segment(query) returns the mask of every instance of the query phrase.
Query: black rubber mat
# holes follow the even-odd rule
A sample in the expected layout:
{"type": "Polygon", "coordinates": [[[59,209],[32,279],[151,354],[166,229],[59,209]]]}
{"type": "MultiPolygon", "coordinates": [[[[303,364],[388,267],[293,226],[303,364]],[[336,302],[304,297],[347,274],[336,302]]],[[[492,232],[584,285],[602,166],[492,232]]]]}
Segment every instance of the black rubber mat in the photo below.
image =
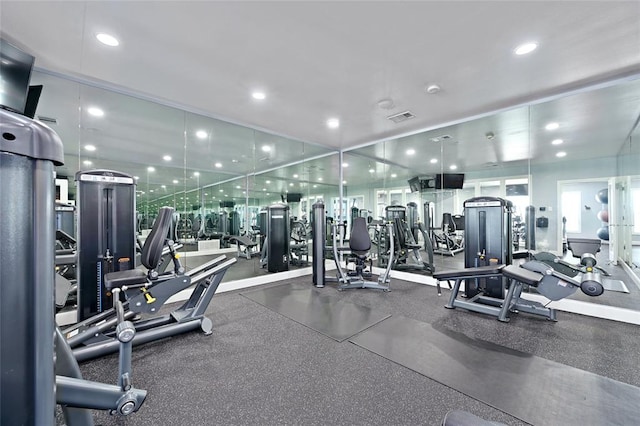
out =
{"type": "Polygon", "coordinates": [[[339,294],[324,294],[311,288],[300,288],[288,284],[255,291],[240,293],[245,297],[278,313],[292,320],[308,327],[337,341],[341,342],[391,316],[375,311],[370,308],[343,301],[339,294]]]}
{"type": "MultiPolygon", "coordinates": [[[[428,324],[404,317],[395,316],[350,339],[352,343],[417,372],[533,425],[626,425],[637,424],[640,404],[640,388],[597,375],[592,373],[484,341],[472,339],[461,333],[449,331],[440,332],[428,324]]],[[[597,362],[608,362],[604,359],[597,362]]]]}

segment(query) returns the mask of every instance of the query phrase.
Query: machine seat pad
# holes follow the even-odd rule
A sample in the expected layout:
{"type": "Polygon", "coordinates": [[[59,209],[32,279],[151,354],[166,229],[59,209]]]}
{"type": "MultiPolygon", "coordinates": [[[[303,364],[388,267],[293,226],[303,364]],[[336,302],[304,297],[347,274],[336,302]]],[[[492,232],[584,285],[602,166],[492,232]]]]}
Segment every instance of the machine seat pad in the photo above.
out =
{"type": "Polygon", "coordinates": [[[444,280],[461,278],[472,277],[480,275],[485,275],[489,276],[494,275],[499,275],[503,269],[505,265],[490,265],[488,266],[483,266],[463,269],[455,270],[448,270],[437,272],[433,274],[433,278],[440,280],[444,280]]]}
{"type": "Polygon", "coordinates": [[[502,270],[502,274],[506,277],[520,282],[524,284],[532,286],[537,287],[544,277],[542,274],[512,265],[506,265],[502,270]]]}
{"type": "Polygon", "coordinates": [[[231,236],[229,239],[230,242],[237,242],[247,247],[253,247],[257,246],[257,242],[256,242],[245,236],[231,236]]]}
{"type": "Polygon", "coordinates": [[[143,285],[147,283],[147,274],[145,271],[138,269],[131,269],[133,270],[118,271],[105,274],[104,281],[105,288],[110,291],[115,288],[120,288],[123,286],[130,286],[143,285]]]}

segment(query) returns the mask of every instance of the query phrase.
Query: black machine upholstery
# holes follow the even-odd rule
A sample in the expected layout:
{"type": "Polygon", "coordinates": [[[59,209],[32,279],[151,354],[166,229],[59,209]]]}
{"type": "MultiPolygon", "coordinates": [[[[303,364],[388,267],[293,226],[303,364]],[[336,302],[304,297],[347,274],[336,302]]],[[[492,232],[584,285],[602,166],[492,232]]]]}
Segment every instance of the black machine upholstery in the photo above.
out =
{"type": "Polygon", "coordinates": [[[362,217],[356,217],[353,222],[353,226],[351,231],[351,235],[349,241],[349,246],[352,253],[360,257],[365,256],[371,248],[371,240],[368,232],[366,218],[362,217]]]}
{"type": "MultiPolygon", "coordinates": [[[[173,208],[169,207],[162,207],[159,211],[150,233],[144,243],[141,255],[141,262],[149,271],[153,271],[159,264],[172,220],[173,208]]],[[[105,274],[104,279],[105,288],[110,291],[123,286],[130,286],[143,285],[147,283],[148,272],[137,269],[118,271],[105,274]]]]}

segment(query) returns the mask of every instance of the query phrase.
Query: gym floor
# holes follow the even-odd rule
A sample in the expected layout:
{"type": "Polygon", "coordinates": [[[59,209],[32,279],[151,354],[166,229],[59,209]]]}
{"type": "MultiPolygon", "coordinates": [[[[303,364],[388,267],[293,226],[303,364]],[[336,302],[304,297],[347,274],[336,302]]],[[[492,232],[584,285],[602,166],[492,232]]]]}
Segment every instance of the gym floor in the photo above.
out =
{"type": "MultiPolygon", "coordinates": [[[[106,425],[126,424],[135,425],[243,425],[250,424],[439,425],[446,412],[452,409],[464,409],[484,418],[512,425],[528,424],[511,415],[347,341],[338,342],[252,301],[240,293],[277,286],[312,287],[310,275],[245,290],[216,294],[207,312],[214,324],[213,336],[205,336],[196,332],[137,347],[133,355],[133,384],[149,392],[146,402],[139,412],[126,419],[113,418],[101,412],[96,412],[96,423],[106,425]]],[[[449,310],[443,308],[448,291],[438,298],[434,287],[393,279],[392,291],[354,290],[339,292],[332,286],[314,290],[318,296],[327,295],[395,317],[405,317],[429,324],[445,332],[461,333],[476,341],[483,341],[530,354],[638,387],[640,383],[637,355],[640,351],[640,328],[633,325],[560,312],[556,323],[525,314],[513,315],[510,324],[501,323],[492,317],[459,309],[449,310]]],[[[110,383],[116,382],[117,356],[110,356],[80,365],[85,378],[110,383]]],[[[515,380],[525,383],[535,377],[536,371],[523,371],[515,380]]],[[[467,371],[459,371],[468,381],[481,380],[467,371]]],[[[444,358],[439,360],[444,365],[455,360],[444,358]]],[[[535,398],[530,404],[539,404],[542,399],[535,398]]],[[[492,384],[488,383],[486,392],[492,392],[492,384]]]]}

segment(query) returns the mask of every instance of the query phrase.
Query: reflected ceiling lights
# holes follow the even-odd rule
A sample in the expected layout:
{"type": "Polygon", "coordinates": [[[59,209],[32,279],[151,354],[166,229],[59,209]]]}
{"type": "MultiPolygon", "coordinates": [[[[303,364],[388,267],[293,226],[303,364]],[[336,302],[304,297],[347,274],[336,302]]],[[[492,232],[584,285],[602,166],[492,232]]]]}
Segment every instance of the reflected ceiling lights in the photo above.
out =
{"type": "Polygon", "coordinates": [[[438,161],[438,159],[436,158],[432,158],[430,161],[431,164],[436,164],[438,161]]]}
{"type": "Polygon", "coordinates": [[[83,161],[83,164],[87,166],[89,166],[93,164],[91,161],[87,160],[83,161]]]}
{"type": "Polygon", "coordinates": [[[455,165],[451,165],[450,168],[450,170],[456,170],[457,168],[457,166],[455,165]]]}
{"type": "Polygon", "coordinates": [[[375,170],[373,169],[369,169],[369,173],[375,173],[375,170]]]}
{"type": "Polygon", "coordinates": [[[293,178],[297,178],[300,176],[298,174],[294,174],[293,177],[293,178]]]}
{"type": "Polygon", "coordinates": [[[345,162],[343,162],[342,165],[342,167],[349,167],[349,163],[345,162]]]}
{"type": "Polygon", "coordinates": [[[168,162],[172,160],[172,157],[169,155],[164,155],[163,158],[163,160],[168,162]]]}
{"type": "Polygon", "coordinates": [[[256,91],[252,93],[252,97],[257,100],[263,100],[266,98],[266,94],[264,92],[260,91],[256,91]]]}
{"type": "Polygon", "coordinates": [[[161,188],[166,189],[166,185],[161,185],[161,188]]]}
{"type": "Polygon", "coordinates": [[[560,157],[561,158],[566,156],[567,154],[566,152],[562,151],[557,153],[556,152],[556,157],[560,157]]]}
{"type": "Polygon", "coordinates": [[[95,107],[89,107],[87,111],[89,114],[97,117],[101,117],[104,116],[104,112],[102,109],[95,107]]]}
{"type": "Polygon", "coordinates": [[[208,137],[208,133],[206,131],[202,130],[198,130],[196,133],[196,136],[200,139],[206,139],[208,137]]]}
{"type": "Polygon", "coordinates": [[[98,33],[97,35],[96,33],[96,38],[102,43],[106,45],[111,47],[115,47],[119,45],[119,41],[113,36],[105,33],[98,33]]]}
{"type": "Polygon", "coordinates": [[[391,175],[392,178],[396,178],[397,176],[398,175],[394,173],[392,174],[391,175]]]}
{"type": "Polygon", "coordinates": [[[213,165],[217,168],[221,168],[222,167],[222,163],[218,162],[217,162],[213,165]]]}
{"type": "Polygon", "coordinates": [[[196,171],[196,172],[193,173],[193,176],[198,177],[200,176],[200,173],[196,171]]]}
{"type": "Polygon", "coordinates": [[[334,129],[338,128],[340,126],[340,122],[339,119],[335,118],[330,118],[332,119],[328,119],[326,123],[329,128],[334,129]]]}
{"type": "Polygon", "coordinates": [[[559,128],[559,123],[555,122],[549,122],[545,127],[545,129],[551,131],[551,130],[555,130],[559,128]]]}
{"type": "Polygon", "coordinates": [[[222,189],[220,189],[219,192],[221,192],[221,193],[225,191],[222,189]]]}
{"type": "Polygon", "coordinates": [[[179,182],[179,181],[174,179],[172,182],[174,184],[178,184],[179,182]]]}
{"type": "Polygon", "coordinates": [[[241,186],[237,185],[236,188],[237,189],[241,189],[241,186]]]}
{"type": "Polygon", "coordinates": [[[263,152],[269,152],[271,151],[271,147],[267,145],[263,145],[265,146],[261,146],[263,147],[261,148],[263,152]]]}
{"type": "Polygon", "coordinates": [[[343,185],[346,185],[347,183],[346,179],[345,181],[344,179],[342,182],[343,185]]]}
{"type": "Polygon", "coordinates": [[[413,149],[408,149],[406,152],[407,155],[413,155],[415,154],[415,150],[413,149]]]}
{"type": "Polygon", "coordinates": [[[319,176],[318,181],[322,181],[323,179],[324,178],[320,177],[319,176]]]}
{"type": "Polygon", "coordinates": [[[96,151],[96,147],[93,145],[86,145],[84,146],[85,150],[86,150],[91,152],[96,151]]]}
{"type": "Polygon", "coordinates": [[[563,140],[561,139],[556,139],[551,142],[553,146],[554,145],[559,145],[563,143],[563,140]]]}
{"type": "Polygon", "coordinates": [[[524,55],[533,52],[538,46],[539,45],[535,42],[529,42],[522,44],[517,47],[513,50],[516,55],[524,55]]]}
{"type": "Polygon", "coordinates": [[[155,170],[155,168],[151,166],[147,168],[147,171],[150,172],[154,172],[155,170]]]}

